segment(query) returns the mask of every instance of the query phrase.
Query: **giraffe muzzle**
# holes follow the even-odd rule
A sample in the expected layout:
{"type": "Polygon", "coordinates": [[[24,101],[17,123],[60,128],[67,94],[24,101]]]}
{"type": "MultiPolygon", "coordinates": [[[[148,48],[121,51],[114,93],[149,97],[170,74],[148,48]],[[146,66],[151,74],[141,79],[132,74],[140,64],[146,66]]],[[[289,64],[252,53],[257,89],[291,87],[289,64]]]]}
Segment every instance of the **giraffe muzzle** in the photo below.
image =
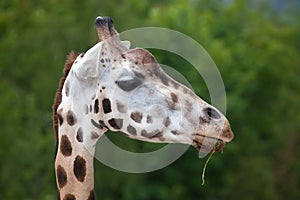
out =
{"type": "Polygon", "coordinates": [[[226,143],[231,141],[233,139],[234,135],[231,129],[228,121],[225,121],[223,129],[217,133],[214,134],[210,133],[196,132],[192,135],[193,139],[193,143],[192,144],[198,151],[203,152],[205,153],[214,151],[215,152],[221,151],[225,147],[226,143]]]}
{"type": "Polygon", "coordinates": [[[114,27],[113,22],[113,20],[109,17],[105,17],[99,16],[95,19],[94,24],[98,34],[99,41],[102,41],[109,38],[114,36],[118,34],[114,27]]]}
{"type": "Polygon", "coordinates": [[[96,28],[99,28],[104,26],[108,26],[109,28],[113,27],[113,20],[109,17],[104,17],[98,16],[95,20],[95,22],[94,23],[96,28]]]}

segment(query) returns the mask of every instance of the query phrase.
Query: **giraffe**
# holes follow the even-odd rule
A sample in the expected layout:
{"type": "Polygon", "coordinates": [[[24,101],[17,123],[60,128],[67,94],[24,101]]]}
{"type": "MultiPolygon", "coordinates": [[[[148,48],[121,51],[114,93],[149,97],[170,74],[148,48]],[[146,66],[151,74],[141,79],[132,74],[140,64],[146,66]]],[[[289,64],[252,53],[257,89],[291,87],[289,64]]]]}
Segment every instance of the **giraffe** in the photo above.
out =
{"type": "Polygon", "coordinates": [[[206,152],[223,150],[226,142],[230,142],[234,138],[228,121],[222,113],[204,101],[188,88],[169,77],[160,67],[153,55],[145,49],[139,48],[130,49],[129,41],[121,41],[117,32],[114,27],[112,19],[108,17],[96,17],[95,26],[100,41],[85,53],[77,54],[71,51],[64,66],[64,75],[61,79],[53,107],[54,130],[56,137],[56,144],[55,169],[58,192],[58,199],[69,200],[89,200],[94,199],[94,171],[93,164],[95,148],[98,139],[108,130],[122,133],[131,138],[150,142],[190,144],[200,151],[206,152]]]}

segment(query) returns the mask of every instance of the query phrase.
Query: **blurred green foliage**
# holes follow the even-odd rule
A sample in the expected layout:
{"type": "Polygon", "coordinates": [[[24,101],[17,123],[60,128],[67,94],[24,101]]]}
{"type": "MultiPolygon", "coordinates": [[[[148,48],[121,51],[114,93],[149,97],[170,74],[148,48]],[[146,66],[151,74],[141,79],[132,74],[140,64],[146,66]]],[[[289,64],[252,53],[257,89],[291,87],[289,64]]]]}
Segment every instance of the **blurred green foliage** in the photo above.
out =
{"type": "MultiPolygon", "coordinates": [[[[191,148],[178,160],[171,165],[158,171],[144,174],[128,174],[111,169],[96,161],[95,166],[95,190],[97,199],[273,199],[300,199],[300,147],[300,103],[300,23],[299,5],[293,0],[285,9],[277,10],[272,6],[272,1],[236,1],[196,0],[152,1],[142,0],[118,1],[114,0],[102,1],[49,0],[45,1],[30,0],[1,0],[0,5],[0,130],[0,199],[57,199],[54,171],[54,158],[55,142],[52,128],[51,107],[66,56],[71,50],[84,51],[98,41],[93,25],[93,21],[97,15],[108,15],[114,19],[116,28],[121,31],[144,26],[159,26],[173,29],[188,35],[199,42],[208,51],[220,70],[226,87],[228,108],[227,116],[231,123],[235,136],[234,141],[227,145],[223,154],[214,155],[206,170],[206,184],[201,187],[201,173],[205,159],[199,160],[195,149],[191,148]]],[[[196,75],[186,61],[175,56],[153,50],[159,61],[175,68],[189,80],[198,95],[209,101],[209,95],[202,79],[196,75]]],[[[116,143],[133,149],[146,151],[154,148],[153,144],[130,140],[114,133],[111,137],[116,143]]]]}

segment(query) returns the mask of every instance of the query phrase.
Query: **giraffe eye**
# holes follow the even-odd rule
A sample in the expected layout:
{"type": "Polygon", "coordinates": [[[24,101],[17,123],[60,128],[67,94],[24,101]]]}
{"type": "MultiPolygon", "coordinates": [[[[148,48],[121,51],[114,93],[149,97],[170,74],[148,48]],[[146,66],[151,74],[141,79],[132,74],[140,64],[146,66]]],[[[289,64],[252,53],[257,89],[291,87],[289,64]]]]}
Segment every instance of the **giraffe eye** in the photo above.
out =
{"type": "Polygon", "coordinates": [[[133,78],[124,80],[120,80],[116,81],[116,83],[118,86],[120,88],[125,91],[130,91],[134,89],[140,85],[142,84],[142,80],[138,79],[140,78],[134,77],[133,78]]]}

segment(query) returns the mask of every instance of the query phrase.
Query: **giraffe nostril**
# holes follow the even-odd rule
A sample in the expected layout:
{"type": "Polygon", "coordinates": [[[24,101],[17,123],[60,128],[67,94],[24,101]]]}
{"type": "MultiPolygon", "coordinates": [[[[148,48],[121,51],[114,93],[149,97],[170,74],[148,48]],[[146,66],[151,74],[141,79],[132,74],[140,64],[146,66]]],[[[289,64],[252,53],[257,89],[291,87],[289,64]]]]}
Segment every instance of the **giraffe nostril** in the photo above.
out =
{"type": "Polygon", "coordinates": [[[218,111],[213,108],[209,107],[208,107],[203,110],[206,116],[210,119],[220,119],[221,117],[221,116],[218,111]]]}

